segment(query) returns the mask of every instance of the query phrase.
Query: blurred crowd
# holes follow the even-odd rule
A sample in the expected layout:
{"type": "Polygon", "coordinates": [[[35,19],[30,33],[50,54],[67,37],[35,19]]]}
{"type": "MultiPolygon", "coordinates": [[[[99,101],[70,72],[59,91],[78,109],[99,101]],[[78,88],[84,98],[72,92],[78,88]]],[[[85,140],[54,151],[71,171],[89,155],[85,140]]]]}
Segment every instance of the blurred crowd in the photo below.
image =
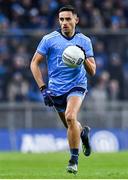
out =
{"type": "MultiPolygon", "coordinates": [[[[128,0],[75,0],[71,1],[67,0],[0,0],[0,102],[11,101],[11,102],[16,101],[42,101],[42,97],[29,69],[31,59],[42,36],[38,35],[33,35],[25,34],[26,30],[33,30],[35,31],[40,30],[45,33],[58,27],[57,16],[57,12],[60,7],[69,3],[75,6],[79,14],[80,19],[79,28],[84,29],[86,35],[86,29],[100,30],[104,30],[108,29],[114,31],[127,29],[128,25],[128,0]],[[10,32],[11,34],[3,35],[3,32],[10,32]]],[[[97,72],[95,78],[89,78],[89,98],[96,101],[117,100],[128,100],[128,95],[127,91],[128,87],[128,51],[126,47],[128,47],[128,39],[127,35],[114,35],[110,34],[106,35],[99,35],[90,35],[93,44],[95,57],[97,66],[97,72]]],[[[42,66],[42,73],[45,78],[47,82],[47,77],[46,62],[40,66],[42,66]]]]}
{"type": "Polygon", "coordinates": [[[67,4],[72,4],[77,9],[80,19],[79,27],[82,28],[92,28],[97,30],[106,28],[115,30],[119,29],[126,28],[128,27],[128,0],[0,0],[0,28],[1,30],[5,30],[10,29],[10,31],[14,31],[15,30],[20,31],[20,28],[25,29],[25,28],[30,29],[34,29],[38,28],[47,29],[56,28],[58,24],[57,19],[57,12],[60,7],[67,4]]]}

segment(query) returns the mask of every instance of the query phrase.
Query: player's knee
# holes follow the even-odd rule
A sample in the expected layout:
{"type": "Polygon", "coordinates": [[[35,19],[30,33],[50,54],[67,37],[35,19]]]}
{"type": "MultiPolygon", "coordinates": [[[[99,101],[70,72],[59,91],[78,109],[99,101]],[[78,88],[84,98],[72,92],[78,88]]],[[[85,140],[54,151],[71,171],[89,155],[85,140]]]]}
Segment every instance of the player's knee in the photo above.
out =
{"type": "Polygon", "coordinates": [[[82,131],[82,127],[79,121],[77,123],[79,127],[80,131],[82,131]]]}
{"type": "Polygon", "coordinates": [[[68,127],[69,125],[73,125],[75,120],[76,120],[76,118],[75,114],[71,112],[67,112],[65,115],[68,127]]]}

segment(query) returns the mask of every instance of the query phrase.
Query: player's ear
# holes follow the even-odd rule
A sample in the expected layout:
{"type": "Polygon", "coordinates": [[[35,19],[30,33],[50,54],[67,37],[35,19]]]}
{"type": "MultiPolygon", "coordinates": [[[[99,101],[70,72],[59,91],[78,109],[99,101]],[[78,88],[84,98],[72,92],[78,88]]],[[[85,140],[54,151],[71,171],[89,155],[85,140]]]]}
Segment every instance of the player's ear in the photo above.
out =
{"type": "Polygon", "coordinates": [[[79,17],[77,15],[75,16],[76,24],[80,23],[79,22],[79,17]]]}

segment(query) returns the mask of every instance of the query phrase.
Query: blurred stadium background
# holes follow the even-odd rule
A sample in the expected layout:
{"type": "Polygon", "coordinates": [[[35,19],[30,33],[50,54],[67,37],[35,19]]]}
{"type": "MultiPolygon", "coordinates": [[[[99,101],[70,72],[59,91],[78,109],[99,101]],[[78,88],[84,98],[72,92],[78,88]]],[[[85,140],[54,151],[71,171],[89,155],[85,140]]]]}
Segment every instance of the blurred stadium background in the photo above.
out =
{"type": "MultiPolygon", "coordinates": [[[[66,131],[64,128],[57,115],[52,108],[48,108],[44,106],[42,97],[30,71],[29,64],[39,42],[44,34],[50,32],[58,27],[56,11],[62,6],[69,3],[73,5],[77,8],[80,18],[80,22],[78,27],[83,33],[91,38],[93,44],[95,57],[97,65],[97,72],[95,78],[89,78],[89,84],[88,86],[89,92],[83,104],[81,113],[79,115],[79,119],[83,125],[86,123],[92,128],[91,135],[91,140],[93,151],[104,152],[113,152],[128,149],[128,63],[128,0],[72,0],[74,1],[66,0],[0,0],[0,151],[42,152],[57,151],[67,149],[66,131]]],[[[46,63],[42,64],[42,72],[46,82],[47,80],[46,63]]]]}

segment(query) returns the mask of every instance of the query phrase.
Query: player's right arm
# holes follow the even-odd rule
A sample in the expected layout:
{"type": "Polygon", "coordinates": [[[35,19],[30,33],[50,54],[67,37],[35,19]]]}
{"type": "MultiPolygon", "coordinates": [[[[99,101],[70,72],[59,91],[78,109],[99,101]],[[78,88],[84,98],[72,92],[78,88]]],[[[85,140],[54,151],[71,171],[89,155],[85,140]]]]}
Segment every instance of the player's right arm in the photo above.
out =
{"type": "Polygon", "coordinates": [[[40,54],[37,52],[36,52],[33,57],[31,62],[30,67],[31,70],[35,80],[37,83],[39,88],[40,88],[45,85],[44,80],[43,80],[41,71],[40,67],[40,63],[44,60],[44,56],[40,54]]]}

